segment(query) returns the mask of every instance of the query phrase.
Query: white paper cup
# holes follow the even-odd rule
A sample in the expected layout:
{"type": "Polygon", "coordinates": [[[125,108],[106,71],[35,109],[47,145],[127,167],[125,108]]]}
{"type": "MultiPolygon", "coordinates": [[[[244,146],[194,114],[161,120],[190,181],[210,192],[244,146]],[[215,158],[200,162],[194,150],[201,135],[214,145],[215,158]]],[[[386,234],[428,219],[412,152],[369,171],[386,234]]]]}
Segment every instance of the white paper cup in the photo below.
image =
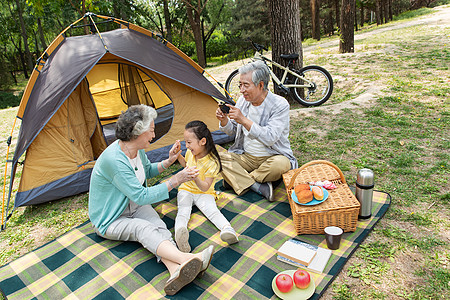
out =
{"type": "Polygon", "coordinates": [[[339,248],[340,244],[341,237],[343,233],[343,231],[340,227],[332,226],[331,226],[324,228],[326,241],[327,243],[327,247],[332,250],[335,250],[339,248]]]}

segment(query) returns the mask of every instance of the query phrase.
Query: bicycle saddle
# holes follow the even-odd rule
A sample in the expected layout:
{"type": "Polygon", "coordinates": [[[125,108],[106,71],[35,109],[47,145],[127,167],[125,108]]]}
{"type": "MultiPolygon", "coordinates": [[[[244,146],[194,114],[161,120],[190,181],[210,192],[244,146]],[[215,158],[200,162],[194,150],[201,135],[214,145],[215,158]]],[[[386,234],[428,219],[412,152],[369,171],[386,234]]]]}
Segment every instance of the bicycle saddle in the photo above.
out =
{"type": "Polygon", "coordinates": [[[291,54],[281,54],[280,57],[284,59],[289,59],[287,60],[291,59],[293,60],[298,59],[299,55],[298,53],[293,53],[291,54]]]}

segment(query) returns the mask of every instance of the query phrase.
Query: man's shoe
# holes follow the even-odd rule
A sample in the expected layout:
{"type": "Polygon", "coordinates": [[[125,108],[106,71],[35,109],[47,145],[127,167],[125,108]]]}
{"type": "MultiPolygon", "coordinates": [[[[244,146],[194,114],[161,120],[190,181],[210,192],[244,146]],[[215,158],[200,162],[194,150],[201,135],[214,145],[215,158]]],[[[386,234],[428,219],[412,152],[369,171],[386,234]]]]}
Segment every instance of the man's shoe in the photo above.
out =
{"type": "Polygon", "coordinates": [[[215,246],[211,245],[209,247],[202,251],[202,267],[197,277],[202,277],[206,271],[209,266],[211,262],[214,251],[214,247],[215,246]]]}
{"type": "Polygon", "coordinates": [[[271,182],[264,182],[266,183],[261,183],[258,192],[265,198],[270,202],[272,202],[276,199],[274,199],[273,187],[271,182]]]}

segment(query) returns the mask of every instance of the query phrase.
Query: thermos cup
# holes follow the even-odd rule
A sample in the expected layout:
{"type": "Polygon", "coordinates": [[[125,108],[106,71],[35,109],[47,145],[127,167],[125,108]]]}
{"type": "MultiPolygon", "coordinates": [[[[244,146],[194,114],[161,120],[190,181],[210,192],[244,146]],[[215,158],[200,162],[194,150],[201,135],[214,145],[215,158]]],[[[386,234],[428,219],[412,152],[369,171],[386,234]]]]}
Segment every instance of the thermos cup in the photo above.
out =
{"type": "Polygon", "coordinates": [[[359,170],[357,174],[356,187],[356,197],[360,203],[360,209],[358,218],[363,219],[367,219],[371,217],[372,204],[374,183],[374,174],[372,170],[365,168],[359,170]]]}

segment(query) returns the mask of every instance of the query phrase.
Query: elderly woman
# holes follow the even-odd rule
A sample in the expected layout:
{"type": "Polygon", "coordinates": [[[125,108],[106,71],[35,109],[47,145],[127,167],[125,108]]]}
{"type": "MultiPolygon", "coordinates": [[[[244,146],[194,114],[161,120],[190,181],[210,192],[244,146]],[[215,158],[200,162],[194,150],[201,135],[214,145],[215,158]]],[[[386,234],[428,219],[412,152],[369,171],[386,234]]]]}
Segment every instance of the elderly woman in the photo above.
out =
{"type": "Polygon", "coordinates": [[[97,234],[107,239],[125,241],[135,241],[140,243],[166,265],[170,275],[164,289],[167,295],[173,295],[186,285],[194,280],[200,272],[204,272],[208,268],[213,252],[213,245],[200,253],[195,254],[182,252],[177,248],[170,232],[151,204],[164,200],[169,198],[169,191],[184,182],[192,180],[198,175],[198,170],[194,168],[187,168],[172,176],[168,181],[150,187],[146,187],[146,179],[150,178],[159,174],[177,160],[179,154],[173,146],[169,153],[169,158],[158,163],[151,163],[148,159],[144,150],[155,136],[154,129],[154,122],[158,113],[152,108],[145,105],[130,106],[127,111],[123,112],[116,123],[116,136],[118,140],[108,146],[98,159],[92,171],[89,196],[89,216],[97,234]]]}

